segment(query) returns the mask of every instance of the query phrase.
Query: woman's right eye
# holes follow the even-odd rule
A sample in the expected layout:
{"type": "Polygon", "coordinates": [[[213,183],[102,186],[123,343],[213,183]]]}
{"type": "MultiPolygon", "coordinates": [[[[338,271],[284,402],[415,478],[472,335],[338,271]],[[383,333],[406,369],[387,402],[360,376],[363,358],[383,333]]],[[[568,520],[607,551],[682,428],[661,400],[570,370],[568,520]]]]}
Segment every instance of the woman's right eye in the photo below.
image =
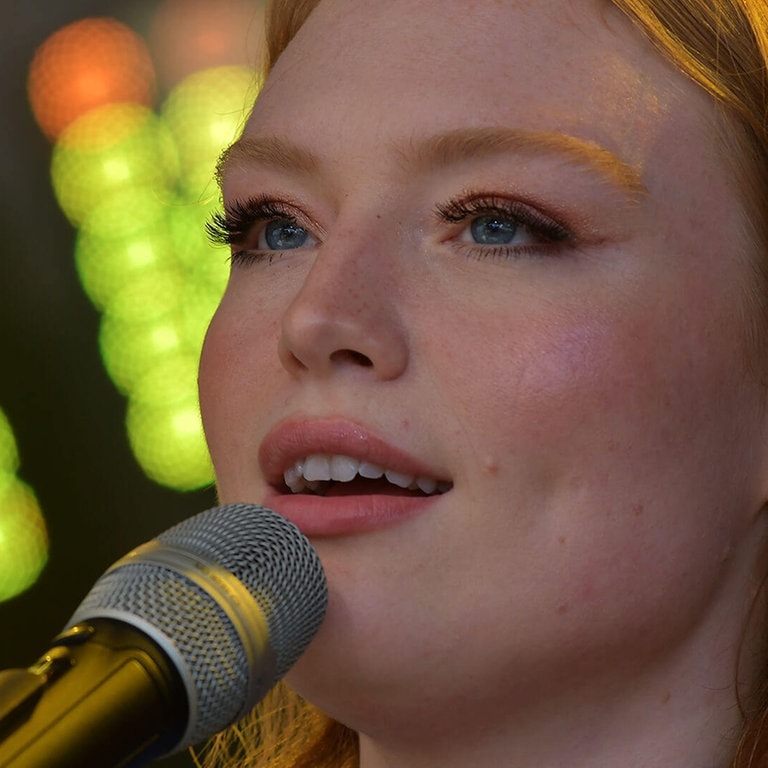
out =
{"type": "Polygon", "coordinates": [[[263,257],[270,257],[277,252],[317,246],[317,240],[302,220],[296,208],[289,204],[269,198],[253,198],[245,200],[237,200],[225,206],[224,212],[214,214],[205,227],[212,243],[230,245],[233,261],[258,260],[263,257]]]}
{"type": "Polygon", "coordinates": [[[286,250],[305,247],[312,238],[308,230],[300,225],[294,220],[287,218],[268,220],[259,236],[258,246],[259,250],[286,250]]]}

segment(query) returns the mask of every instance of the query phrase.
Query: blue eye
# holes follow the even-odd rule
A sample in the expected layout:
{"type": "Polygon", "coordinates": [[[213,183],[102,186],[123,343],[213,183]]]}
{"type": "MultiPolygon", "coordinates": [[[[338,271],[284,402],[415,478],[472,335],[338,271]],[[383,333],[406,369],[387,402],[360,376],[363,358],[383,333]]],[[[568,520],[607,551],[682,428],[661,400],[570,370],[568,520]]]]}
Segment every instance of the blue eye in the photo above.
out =
{"type": "Polygon", "coordinates": [[[519,225],[516,221],[498,214],[490,214],[477,217],[470,223],[470,231],[474,242],[483,245],[505,245],[511,243],[517,235],[519,225]]]}
{"type": "Polygon", "coordinates": [[[268,222],[264,228],[262,237],[267,248],[271,250],[289,250],[303,247],[306,243],[309,237],[308,231],[289,219],[277,219],[268,222]]]}

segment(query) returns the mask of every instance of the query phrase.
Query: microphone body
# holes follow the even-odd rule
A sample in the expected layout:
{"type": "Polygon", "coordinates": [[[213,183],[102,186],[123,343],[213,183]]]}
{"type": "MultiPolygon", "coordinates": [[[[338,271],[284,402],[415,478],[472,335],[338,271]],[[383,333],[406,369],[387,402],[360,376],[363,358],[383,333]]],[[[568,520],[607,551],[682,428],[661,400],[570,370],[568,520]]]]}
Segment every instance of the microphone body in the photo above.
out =
{"type": "Polygon", "coordinates": [[[324,576],[315,551],[295,526],[270,510],[250,505],[231,505],[206,511],[178,525],[119,560],[97,582],[49,650],[32,668],[0,673],[0,768],[132,768],[200,741],[241,718],[292,666],[317,632],[325,612],[327,594],[324,576]]]}
{"type": "Polygon", "coordinates": [[[0,722],[0,739],[4,730],[10,731],[0,744],[0,765],[16,768],[72,768],[141,765],[171,750],[182,734],[180,725],[186,721],[185,691],[180,677],[165,655],[141,632],[127,624],[110,620],[96,620],[79,625],[60,637],[48,653],[33,668],[0,673],[0,699],[10,701],[14,692],[20,693],[4,722],[0,722]]]}

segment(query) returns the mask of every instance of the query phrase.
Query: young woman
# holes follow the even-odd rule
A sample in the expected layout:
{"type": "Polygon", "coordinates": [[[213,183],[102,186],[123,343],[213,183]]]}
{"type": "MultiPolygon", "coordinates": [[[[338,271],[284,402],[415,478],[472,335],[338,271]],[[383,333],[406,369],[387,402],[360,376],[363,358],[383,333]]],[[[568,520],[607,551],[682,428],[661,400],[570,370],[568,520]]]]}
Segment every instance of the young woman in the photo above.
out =
{"type": "Polygon", "coordinates": [[[270,8],[270,72],[242,136],[221,161],[225,215],[215,224],[232,249],[231,281],[207,337],[200,372],[201,403],[221,500],[261,502],[296,522],[316,545],[329,579],[330,609],[318,636],[282,685],[214,749],[227,766],[612,768],[768,766],[762,728],[766,704],[766,503],[768,499],[768,413],[766,409],[768,264],[768,6],[764,0],[387,0],[285,1],[270,8]]]}

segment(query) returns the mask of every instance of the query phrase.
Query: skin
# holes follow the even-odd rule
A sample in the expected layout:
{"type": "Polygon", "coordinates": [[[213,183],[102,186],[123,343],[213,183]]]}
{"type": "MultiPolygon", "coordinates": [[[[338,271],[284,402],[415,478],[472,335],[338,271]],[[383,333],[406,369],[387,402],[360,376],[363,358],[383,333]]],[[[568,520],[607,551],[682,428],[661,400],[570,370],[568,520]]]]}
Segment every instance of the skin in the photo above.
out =
{"type": "MultiPolygon", "coordinates": [[[[288,681],[318,706],[361,732],[362,766],[726,766],[737,721],[733,677],[743,628],[763,565],[764,501],[768,496],[768,439],[762,386],[746,372],[745,320],[753,254],[744,236],[744,213],[728,161],[720,155],[713,107],[704,93],[669,66],[617,10],[597,2],[457,0],[324,0],[277,63],[245,129],[245,137],[281,137],[314,154],[312,168],[278,168],[234,152],[224,168],[224,203],[264,194],[289,203],[309,235],[303,246],[251,262],[235,261],[227,290],[207,337],[200,370],[201,404],[221,501],[263,501],[271,491],[257,460],[264,437],[280,423],[335,418],[360,426],[422,461],[454,487],[415,516],[367,531],[313,538],[328,575],[331,598],[327,620],[288,681]],[[471,242],[471,221],[441,222],[433,208],[465,193],[528,203],[569,230],[565,241],[547,242],[523,229],[505,253],[471,242]],[[586,163],[570,152],[514,147],[426,165],[408,149],[435,133],[492,126],[566,135],[588,147],[586,163]]],[[[257,223],[232,249],[254,249],[262,232],[257,223]]],[[[756,671],[747,651],[740,670],[746,685],[756,671]]]]}

